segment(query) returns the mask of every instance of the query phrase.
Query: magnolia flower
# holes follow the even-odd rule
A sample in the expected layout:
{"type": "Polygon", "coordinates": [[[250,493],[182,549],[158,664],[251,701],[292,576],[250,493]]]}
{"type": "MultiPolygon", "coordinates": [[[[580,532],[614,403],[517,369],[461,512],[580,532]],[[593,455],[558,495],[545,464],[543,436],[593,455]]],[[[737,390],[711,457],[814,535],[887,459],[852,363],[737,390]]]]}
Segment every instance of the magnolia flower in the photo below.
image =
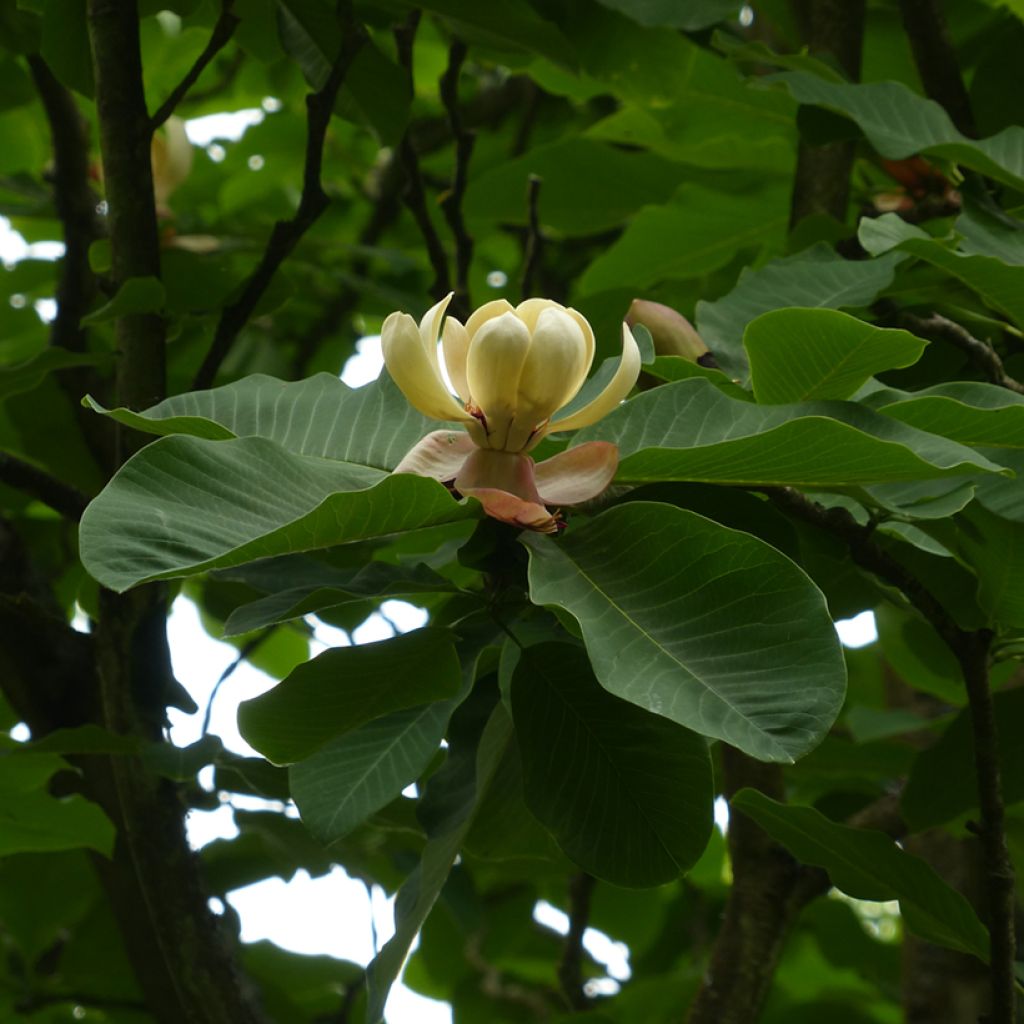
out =
{"type": "Polygon", "coordinates": [[[660,356],[678,356],[695,363],[708,354],[708,347],[687,318],[673,309],[660,303],[641,299],[633,299],[625,321],[631,326],[642,325],[650,332],[656,354],[660,356]]]}
{"type": "Polygon", "coordinates": [[[544,532],[555,532],[559,520],[544,507],[576,504],[597,496],[610,484],[619,463],[615,444],[589,441],[538,464],[527,454],[549,432],[572,430],[591,424],[615,408],[632,389],[640,369],[640,352],[627,325],[623,324],[623,354],[614,376],[598,395],[578,409],[556,416],[582,389],[595,354],[594,334],[587,320],[575,310],[546,299],[529,299],[514,307],[505,300],[494,300],[477,309],[464,325],[451,316],[441,325],[451,294],[428,311],[418,325],[407,313],[391,313],[382,327],[383,356],[389,372],[412,405],[430,418],[461,423],[465,431],[441,430],[427,435],[405,456],[395,471],[413,473],[452,483],[458,492],[479,499],[488,514],[509,523],[544,532]],[[459,399],[454,398],[445,383],[436,347],[441,333],[445,367],[459,399]]]}
{"type": "Polygon", "coordinates": [[[192,166],[193,150],[185,129],[184,121],[175,116],[170,116],[161,129],[153,133],[151,144],[151,161],[155,201],[159,218],[168,218],[174,216],[168,205],[169,197],[189,176],[192,166]]]}

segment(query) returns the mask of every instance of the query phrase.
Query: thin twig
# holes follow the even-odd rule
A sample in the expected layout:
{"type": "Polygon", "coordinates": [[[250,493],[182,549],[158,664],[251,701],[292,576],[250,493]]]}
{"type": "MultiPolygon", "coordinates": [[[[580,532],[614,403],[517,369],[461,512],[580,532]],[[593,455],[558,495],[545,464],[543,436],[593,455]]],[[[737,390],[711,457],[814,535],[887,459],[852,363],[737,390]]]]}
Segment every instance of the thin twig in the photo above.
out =
{"type": "MultiPolygon", "coordinates": [[[[451,290],[447,255],[429,212],[426,193],[417,153],[408,131],[399,145],[399,155],[406,174],[406,187],[404,199],[417,224],[424,241],[429,261],[434,273],[434,280],[430,287],[430,295],[439,300],[451,290]]],[[[415,9],[401,25],[395,27],[394,32],[399,63],[407,72],[411,91],[413,84],[413,46],[421,14],[421,10],[415,9]]]]}
{"type": "Polygon", "coordinates": [[[327,130],[338,93],[366,37],[365,30],[351,18],[347,18],[340,51],[322,88],[306,97],[307,115],[307,135],[302,194],[293,218],[276,222],[260,262],[248,279],[239,297],[222,311],[211,346],[193,381],[193,390],[211,386],[222,363],[235,339],[250,317],[280,266],[331,202],[321,183],[323,152],[327,130]]]}
{"type": "Polygon", "coordinates": [[[900,319],[914,332],[923,336],[941,340],[953,345],[965,353],[973,365],[992,383],[1020,394],[1024,394],[1024,385],[1006,373],[1001,359],[991,345],[971,335],[964,327],[945,317],[935,313],[923,318],[904,312],[900,319]]]}
{"type": "Polygon", "coordinates": [[[213,687],[205,711],[201,731],[201,738],[206,736],[210,727],[212,715],[212,708],[222,686],[246,660],[250,658],[252,655],[275,630],[277,626],[272,626],[249,640],[240,648],[236,657],[224,670],[213,687]]]}
{"type": "Polygon", "coordinates": [[[569,885],[569,927],[563,952],[558,968],[558,976],[562,991],[568,1005],[573,1011],[582,1011],[589,1007],[590,1001],[584,989],[583,974],[583,940],[589,921],[591,899],[595,882],[593,876],[580,872],[571,877],[569,885]]]}
{"type": "Polygon", "coordinates": [[[21,491],[40,501],[70,520],[78,521],[88,503],[88,498],[77,489],[51,476],[43,470],[10,454],[0,452],[0,481],[21,491]]]}
{"type": "Polygon", "coordinates": [[[460,74],[468,49],[465,43],[457,39],[450,46],[448,65],[439,82],[441,100],[447,113],[455,143],[455,170],[451,189],[441,201],[441,207],[453,235],[455,246],[455,295],[452,312],[464,320],[470,308],[469,277],[474,242],[466,227],[462,206],[468,182],[469,165],[476,136],[465,128],[459,109],[458,87],[460,74]]]}
{"type": "Polygon", "coordinates": [[[165,123],[214,57],[227,45],[241,20],[231,12],[232,0],[223,0],[220,14],[215,24],[207,45],[180,82],[172,91],[150,120],[150,130],[155,130],[165,123]]]}
{"type": "Polygon", "coordinates": [[[532,173],[528,179],[527,197],[528,217],[528,228],[525,241],[523,267],[520,285],[521,299],[525,300],[532,295],[541,259],[543,243],[539,214],[539,201],[542,178],[532,173]]]}

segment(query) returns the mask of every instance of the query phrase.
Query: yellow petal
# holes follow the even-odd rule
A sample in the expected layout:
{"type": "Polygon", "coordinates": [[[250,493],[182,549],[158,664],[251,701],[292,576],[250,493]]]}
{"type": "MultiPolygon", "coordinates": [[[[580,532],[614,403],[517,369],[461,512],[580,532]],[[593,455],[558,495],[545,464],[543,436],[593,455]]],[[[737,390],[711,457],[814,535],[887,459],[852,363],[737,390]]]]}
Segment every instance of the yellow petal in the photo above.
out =
{"type": "Polygon", "coordinates": [[[383,325],[381,333],[384,361],[391,376],[413,406],[425,415],[438,419],[466,422],[472,419],[447,390],[439,374],[436,357],[431,361],[422,342],[421,332],[412,317],[404,313],[396,312],[389,315],[383,325]]]}
{"type": "Polygon", "coordinates": [[[473,404],[481,410],[485,418],[489,447],[504,450],[509,429],[516,410],[520,376],[531,342],[529,332],[524,323],[510,311],[486,321],[471,338],[467,359],[467,381],[473,404]]]}
{"type": "Polygon", "coordinates": [[[532,334],[535,329],[541,313],[547,309],[565,310],[563,306],[553,300],[538,298],[531,298],[520,303],[515,308],[515,313],[526,325],[532,334]]]}
{"type": "Polygon", "coordinates": [[[464,403],[469,403],[471,398],[466,375],[466,365],[470,339],[467,329],[453,317],[449,316],[445,321],[442,337],[445,366],[453,386],[464,403]]]}
{"type": "Polygon", "coordinates": [[[482,325],[489,320],[500,316],[505,313],[513,311],[513,307],[504,299],[497,299],[484,304],[472,313],[465,324],[470,340],[482,325]]]}
{"type": "Polygon", "coordinates": [[[589,365],[586,341],[578,322],[561,307],[553,305],[539,312],[531,343],[519,382],[519,396],[515,419],[506,442],[507,450],[520,450],[526,446],[535,430],[574,396],[584,382],[589,365]]]}
{"type": "Polygon", "coordinates": [[[447,296],[430,308],[424,315],[419,324],[419,331],[422,344],[437,377],[443,382],[438,358],[437,349],[443,316],[453,296],[454,292],[449,292],[447,296]]]}
{"type": "Polygon", "coordinates": [[[621,360],[615,374],[603,391],[585,406],[566,417],[550,424],[546,432],[578,429],[595,422],[613,410],[628,394],[633,387],[639,374],[641,365],[641,354],[628,325],[623,323],[623,348],[621,360]]]}

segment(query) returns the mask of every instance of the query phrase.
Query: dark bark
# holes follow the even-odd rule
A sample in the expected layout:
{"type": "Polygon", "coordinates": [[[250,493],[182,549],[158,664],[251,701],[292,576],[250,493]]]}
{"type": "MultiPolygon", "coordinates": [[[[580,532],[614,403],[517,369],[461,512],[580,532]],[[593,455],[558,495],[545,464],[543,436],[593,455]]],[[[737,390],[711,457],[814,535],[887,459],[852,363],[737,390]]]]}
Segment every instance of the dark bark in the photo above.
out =
{"type": "Polygon", "coordinates": [[[915,61],[926,95],[941,105],[950,116],[955,126],[964,134],[973,137],[977,135],[969,97],[961,76],[955,50],[947,26],[941,0],[900,0],[900,8],[904,26],[913,52],[915,61]]]}
{"type": "MultiPolygon", "coordinates": [[[[809,215],[828,215],[840,221],[845,220],[849,194],[850,174],[854,157],[854,142],[840,141],[815,146],[801,140],[799,149],[791,203],[790,224],[795,225],[809,215]]],[[[859,79],[865,19],[865,0],[811,0],[803,9],[807,45],[811,53],[832,58],[852,81],[859,79]]]]}
{"type": "Polygon", "coordinates": [[[592,876],[581,872],[571,877],[569,887],[569,928],[562,957],[558,967],[558,975],[563,995],[570,1009],[576,1011],[582,1011],[588,1008],[590,1001],[584,989],[583,967],[584,959],[583,939],[588,925],[591,901],[595,880],[592,876]]]}

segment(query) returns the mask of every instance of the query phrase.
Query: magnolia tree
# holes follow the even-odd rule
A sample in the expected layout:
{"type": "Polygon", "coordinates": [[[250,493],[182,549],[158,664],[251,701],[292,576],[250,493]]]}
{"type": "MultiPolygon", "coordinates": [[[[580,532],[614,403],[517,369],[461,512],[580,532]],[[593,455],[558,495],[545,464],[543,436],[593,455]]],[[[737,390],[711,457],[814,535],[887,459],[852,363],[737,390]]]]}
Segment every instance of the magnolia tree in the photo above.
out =
{"type": "Polygon", "coordinates": [[[364,0],[1,1],[0,212],[9,219],[0,333],[0,726],[0,1006],[4,1021],[232,1024],[380,1021],[394,981],[451,1005],[456,1024],[585,1021],[595,1024],[1017,1023],[1014,865],[1024,857],[1024,694],[1017,662],[1024,644],[1024,253],[1021,5],[1015,0],[763,0],[502,0],[364,0]],[[241,942],[229,893],[257,880],[336,866],[394,897],[394,931],[368,966],[241,942]],[[171,600],[194,602],[209,633],[227,640],[244,660],[278,681],[238,710],[238,728],[260,757],[230,751],[212,734],[183,749],[167,740],[168,708],[203,716],[171,669],[165,625],[171,600]],[[394,598],[425,610],[425,627],[308,656],[317,621],[350,631],[394,598]],[[238,835],[192,851],[184,838],[186,812],[235,802],[238,835]],[[338,378],[358,339],[379,336],[386,366],[378,380],[353,390],[338,378]],[[588,928],[628,946],[631,977],[609,980],[588,928]],[[203,115],[246,110],[247,132],[199,146],[203,115]],[[878,639],[844,650],[833,622],[873,611],[878,639]],[[533,918],[540,900],[565,911],[565,935],[533,918]]]}

